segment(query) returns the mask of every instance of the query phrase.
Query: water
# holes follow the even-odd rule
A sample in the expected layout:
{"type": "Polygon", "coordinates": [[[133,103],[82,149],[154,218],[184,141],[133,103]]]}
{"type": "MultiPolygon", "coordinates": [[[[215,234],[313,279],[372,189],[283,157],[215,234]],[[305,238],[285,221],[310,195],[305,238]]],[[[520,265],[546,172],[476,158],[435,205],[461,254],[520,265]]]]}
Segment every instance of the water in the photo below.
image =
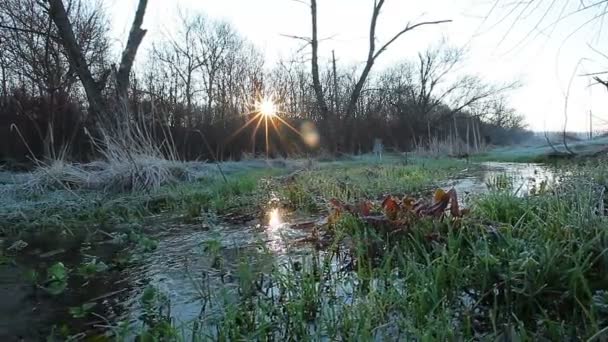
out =
{"type": "MultiPolygon", "coordinates": [[[[264,273],[270,272],[273,266],[310,257],[315,252],[311,245],[295,242],[310,236],[317,217],[296,217],[279,209],[271,209],[264,218],[232,223],[202,219],[199,223],[181,224],[161,222],[150,224],[158,244],[156,249],[137,255],[141,260],[121,266],[118,261],[130,252],[117,245],[107,243],[108,236],[71,241],[56,237],[40,236],[26,239],[30,245],[17,255],[14,263],[0,265],[0,341],[10,341],[22,336],[25,340],[37,340],[47,335],[54,324],[58,327],[65,323],[72,328],[71,333],[83,331],[93,334],[102,330],[104,326],[126,320],[136,326],[141,326],[140,316],[142,312],[140,299],[145,287],[153,286],[166,296],[171,308],[171,314],[177,322],[189,322],[200,317],[202,305],[206,305],[209,312],[221,309],[221,304],[209,302],[209,291],[223,291],[228,295],[237,288],[239,267],[244,261],[249,269],[264,273]],[[33,268],[42,272],[54,262],[61,261],[74,271],[82,261],[93,256],[114,261],[117,266],[83,284],[77,277],[71,275],[68,291],[57,298],[47,295],[24,280],[28,270],[33,268]],[[67,313],[67,309],[90,301],[97,303],[92,311],[97,315],[89,315],[83,319],[74,319],[67,313]]],[[[444,188],[454,187],[466,206],[472,196],[490,191],[489,185],[498,177],[508,177],[513,193],[524,195],[545,182],[555,181],[553,173],[545,166],[538,164],[484,163],[480,169],[462,171],[461,176],[442,184],[444,188]]],[[[276,198],[272,204],[279,205],[276,198]]]]}
{"type": "Polygon", "coordinates": [[[454,187],[459,195],[462,202],[466,205],[472,196],[489,192],[491,190],[489,185],[497,181],[495,179],[508,179],[509,184],[508,188],[515,194],[521,196],[527,195],[534,189],[539,189],[543,183],[550,184],[557,181],[556,176],[552,170],[545,165],[540,164],[505,163],[501,162],[486,162],[481,164],[481,168],[474,171],[465,170],[461,172],[461,176],[442,184],[445,188],[454,187]]]}

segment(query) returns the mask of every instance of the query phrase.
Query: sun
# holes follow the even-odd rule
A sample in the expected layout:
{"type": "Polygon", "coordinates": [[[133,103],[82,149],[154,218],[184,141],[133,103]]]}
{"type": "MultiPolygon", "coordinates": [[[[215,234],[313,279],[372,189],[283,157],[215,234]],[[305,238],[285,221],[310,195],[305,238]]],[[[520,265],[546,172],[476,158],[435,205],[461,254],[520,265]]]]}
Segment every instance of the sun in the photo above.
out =
{"type": "Polygon", "coordinates": [[[256,106],[256,111],[259,113],[263,116],[269,118],[273,118],[277,116],[277,107],[275,103],[271,97],[264,97],[258,101],[256,101],[255,108],[256,106]]]}
{"type": "Polygon", "coordinates": [[[248,113],[249,119],[231,135],[228,139],[229,140],[241,133],[244,129],[253,124],[255,127],[252,134],[252,141],[254,146],[253,150],[255,151],[255,138],[257,130],[262,127],[265,131],[266,157],[268,159],[270,155],[270,129],[274,129],[275,133],[279,135],[279,139],[284,140],[278,126],[283,125],[300,136],[303,136],[300,132],[281,117],[284,113],[281,109],[280,102],[276,101],[274,95],[265,95],[263,96],[259,96],[252,104],[250,101],[252,111],[248,113]]]}

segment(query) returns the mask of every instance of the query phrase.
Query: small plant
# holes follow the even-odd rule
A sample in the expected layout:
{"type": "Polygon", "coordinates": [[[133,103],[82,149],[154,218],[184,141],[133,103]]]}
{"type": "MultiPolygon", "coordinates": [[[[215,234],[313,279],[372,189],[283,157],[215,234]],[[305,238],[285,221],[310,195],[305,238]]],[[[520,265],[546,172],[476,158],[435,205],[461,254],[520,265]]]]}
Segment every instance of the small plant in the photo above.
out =
{"type": "Polygon", "coordinates": [[[508,191],[513,190],[513,186],[514,182],[513,177],[506,174],[500,174],[490,177],[486,181],[486,185],[489,190],[494,191],[508,191]]]}
{"type": "Polygon", "coordinates": [[[158,241],[155,240],[149,237],[144,234],[137,233],[132,230],[129,235],[129,240],[137,245],[136,248],[138,252],[146,253],[154,251],[158,246],[158,241]]]}
{"type": "Polygon", "coordinates": [[[77,270],[78,275],[82,276],[83,278],[88,279],[94,276],[98,273],[106,272],[110,267],[102,261],[98,261],[96,258],[92,258],[90,261],[82,263],[77,270]]]}
{"type": "Polygon", "coordinates": [[[69,271],[67,267],[65,267],[63,263],[57,262],[47,269],[47,279],[45,284],[42,288],[50,294],[55,296],[60,294],[64,292],[67,288],[68,284],[68,275],[69,271]]]}
{"type": "Polygon", "coordinates": [[[217,269],[221,268],[223,259],[221,253],[222,245],[220,241],[215,239],[205,241],[203,249],[207,253],[211,256],[212,260],[211,266],[217,269]]]}
{"type": "Polygon", "coordinates": [[[85,303],[79,306],[75,307],[71,307],[69,308],[69,312],[72,316],[72,317],[77,319],[86,317],[91,311],[92,308],[96,306],[96,303],[85,303]]]}
{"type": "Polygon", "coordinates": [[[143,341],[173,341],[177,340],[177,333],[172,324],[169,299],[155,288],[151,286],[147,286],[142,295],[141,302],[143,309],[143,313],[140,318],[144,322],[145,330],[138,336],[138,340],[143,341]]]}

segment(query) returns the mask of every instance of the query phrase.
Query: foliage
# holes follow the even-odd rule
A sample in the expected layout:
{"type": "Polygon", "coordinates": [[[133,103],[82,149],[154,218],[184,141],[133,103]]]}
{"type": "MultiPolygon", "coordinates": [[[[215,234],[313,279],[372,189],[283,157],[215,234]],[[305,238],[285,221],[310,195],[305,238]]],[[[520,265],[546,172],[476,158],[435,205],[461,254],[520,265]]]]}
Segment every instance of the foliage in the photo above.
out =
{"type": "Polygon", "coordinates": [[[86,279],[90,278],[94,276],[98,273],[106,272],[110,267],[102,261],[98,261],[96,258],[92,258],[90,261],[82,263],[77,270],[78,275],[79,275],[86,279]]]}
{"type": "Polygon", "coordinates": [[[72,316],[74,318],[83,318],[87,316],[90,312],[93,307],[95,307],[96,303],[85,303],[80,306],[74,307],[69,308],[69,312],[72,316]]]}
{"type": "Polygon", "coordinates": [[[47,280],[42,288],[50,294],[55,296],[60,294],[64,292],[67,288],[68,284],[68,274],[69,270],[65,267],[63,263],[58,262],[50,266],[47,270],[47,280]]]}

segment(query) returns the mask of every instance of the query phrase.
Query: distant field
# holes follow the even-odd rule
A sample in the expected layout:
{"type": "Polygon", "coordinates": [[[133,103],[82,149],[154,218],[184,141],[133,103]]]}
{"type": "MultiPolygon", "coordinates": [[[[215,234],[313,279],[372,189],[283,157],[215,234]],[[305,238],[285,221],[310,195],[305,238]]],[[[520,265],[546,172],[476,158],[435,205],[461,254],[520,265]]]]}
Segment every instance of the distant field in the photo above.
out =
{"type": "MultiPolygon", "coordinates": [[[[528,145],[520,145],[505,147],[500,147],[479,155],[475,159],[477,160],[523,162],[541,162],[546,161],[557,153],[547,144],[528,145]]],[[[597,139],[572,142],[568,142],[568,147],[578,156],[591,156],[602,153],[606,154],[608,151],[608,137],[595,138],[597,139]]],[[[567,154],[568,153],[564,146],[559,142],[554,141],[554,146],[559,153],[567,154]]]]}

